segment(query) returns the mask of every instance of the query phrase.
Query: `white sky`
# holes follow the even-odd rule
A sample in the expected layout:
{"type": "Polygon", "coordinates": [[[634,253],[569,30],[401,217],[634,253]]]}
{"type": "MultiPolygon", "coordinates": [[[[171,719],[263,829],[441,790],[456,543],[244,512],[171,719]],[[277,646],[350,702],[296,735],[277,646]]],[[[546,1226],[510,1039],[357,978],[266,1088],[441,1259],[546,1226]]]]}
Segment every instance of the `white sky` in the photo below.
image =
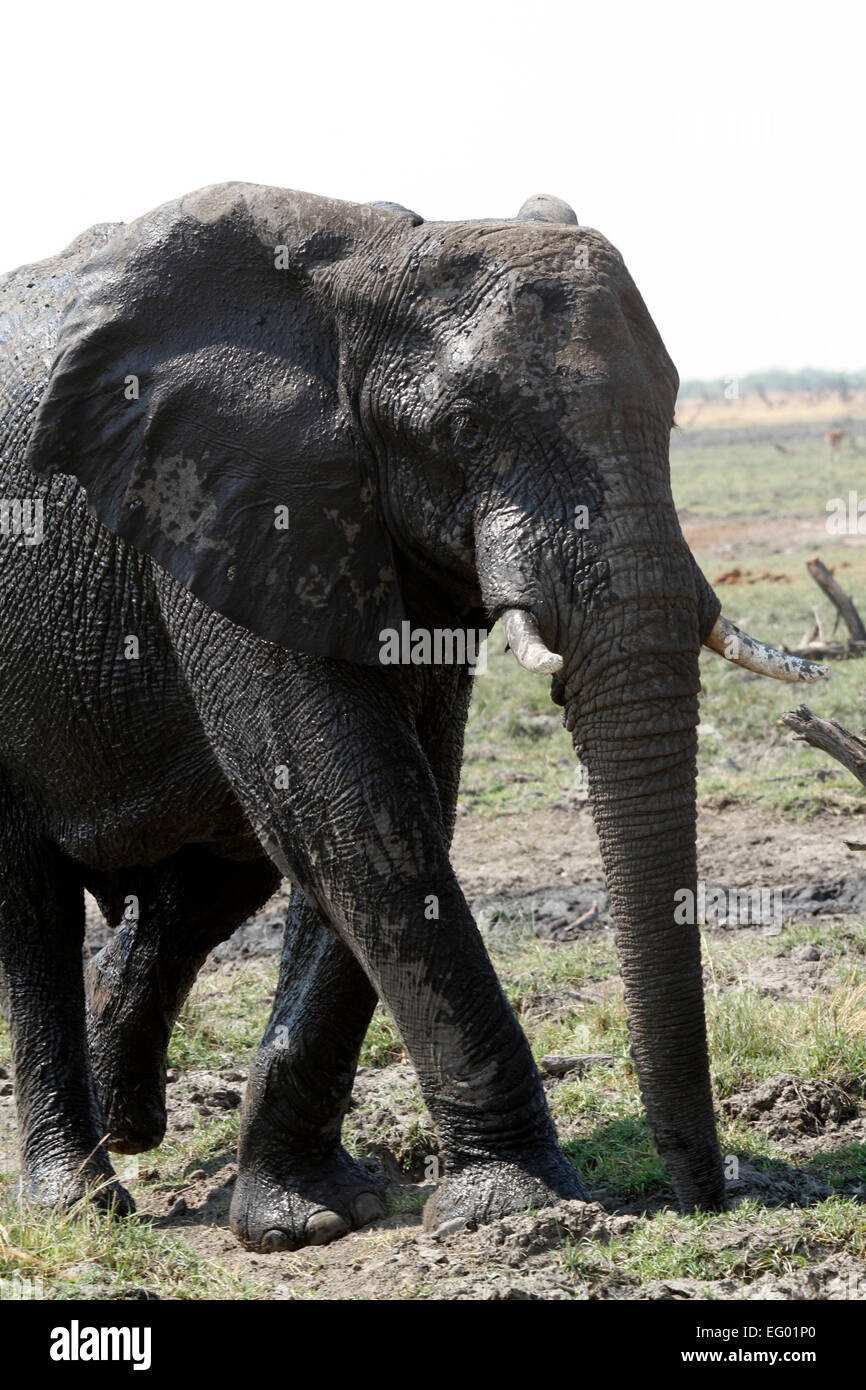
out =
{"type": "Polygon", "coordinates": [[[7,7],[3,22],[4,73],[0,93],[6,209],[0,221],[0,268],[50,255],[93,221],[130,219],[165,200],[205,184],[231,179],[277,184],[354,200],[391,199],[432,218],[512,216],[529,193],[551,192],[573,203],[580,221],[604,232],[621,249],[683,377],[736,374],[771,365],[866,368],[866,275],[864,271],[864,8],[860,0],[625,3],[621,0],[525,0],[492,4],[466,0],[307,0],[115,1],[60,5],[7,7]]]}

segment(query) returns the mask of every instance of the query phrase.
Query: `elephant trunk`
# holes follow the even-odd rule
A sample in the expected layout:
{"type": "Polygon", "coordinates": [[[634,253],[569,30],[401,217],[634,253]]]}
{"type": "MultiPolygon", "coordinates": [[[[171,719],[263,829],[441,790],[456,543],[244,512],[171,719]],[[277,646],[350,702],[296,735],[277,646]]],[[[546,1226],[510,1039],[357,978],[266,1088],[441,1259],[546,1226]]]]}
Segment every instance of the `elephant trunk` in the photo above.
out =
{"type": "Polygon", "coordinates": [[[696,903],[695,800],[695,727],[671,729],[669,712],[654,726],[650,715],[640,722],[633,707],[610,716],[584,720],[574,742],[588,770],[593,812],[608,884],[632,1040],[632,1051],[646,1112],[683,1210],[720,1207],[724,1194],[711,1091],[703,1000],[700,933],[693,913],[685,926],[674,919],[678,903],[696,903]],[[642,725],[637,737],[631,723],[642,725]]]}
{"type": "Polygon", "coordinates": [[[610,895],[637,1075],[648,1117],[683,1210],[721,1207],[725,1195],[713,1108],[703,1000],[700,934],[695,915],[676,911],[683,902],[696,904],[696,770],[700,637],[693,564],[683,541],[671,538],[652,555],[643,550],[644,570],[637,577],[631,556],[612,557],[613,578],[620,597],[592,623],[591,648],[581,663],[573,659],[566,665],[567,721],[574,731],[575,749],[588,773],[592,807],[610,895]],[[688,925],[674,918],[689,915],[688,925]]]}
{"type": "Polygon", "coordinates": [[[604,505],[586,537],[569,522],[567,506],[540,519],[517,499],[482,515],[476,526],[476,555],[486,603],[501,619],[514,656],[531,671],[554,675],[553,697],[565,707],[565,721],[586,771],[617,936],[636,1071],[649,1120],[683,1209],[721,1207],[724,1183],[713,1109],[703,999],[700,931],[697,923],[696,772],[700,648],[702,641],[725,657],[762,674],[798,681],[818,679],[825,669],[764,647],[721,616],[719,602],[688,550],[676,516],[665,457],[648,447],[629,453],[629,432],[622,426],[597,451],[597,472],[605,478],[604,505]]]}

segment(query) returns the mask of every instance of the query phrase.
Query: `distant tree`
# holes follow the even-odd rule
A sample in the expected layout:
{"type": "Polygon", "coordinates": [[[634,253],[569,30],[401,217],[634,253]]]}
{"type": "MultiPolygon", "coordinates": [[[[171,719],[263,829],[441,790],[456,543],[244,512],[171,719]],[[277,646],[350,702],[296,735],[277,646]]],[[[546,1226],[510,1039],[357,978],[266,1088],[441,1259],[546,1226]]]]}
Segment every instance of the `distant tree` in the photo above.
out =
{"type": "MultiPolygon", "coordinates": [[[[847,374],[810,367],[806,367],[797,371],[775,368],[747,374],[738,378],[740,396],[756,393],[765,400],[769,395],[784,392],[808,392],[816,396],[823,392],[837,392],[841,400],[847,404],[853,391],[866,387],[866,370],[847,374]]],[[[710,400],[724,395],[726,377],[712,379],[688,379],[681,382],[679,396],[681,400],[696,398],[710,400]]]]}

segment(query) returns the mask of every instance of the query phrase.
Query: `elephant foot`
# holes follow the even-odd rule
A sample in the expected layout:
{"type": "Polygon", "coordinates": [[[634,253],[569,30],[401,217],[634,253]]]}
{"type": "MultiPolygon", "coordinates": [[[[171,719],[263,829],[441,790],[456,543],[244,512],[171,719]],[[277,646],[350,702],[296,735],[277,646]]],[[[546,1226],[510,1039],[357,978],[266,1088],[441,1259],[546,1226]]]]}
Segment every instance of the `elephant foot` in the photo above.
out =
{"type": "Polygon", "coordinates": [[[131,1215],[135,1210],[135,1203],[131,1195],[112,1174],[85,1161],[76,1163],[66,1160],[30,1164],[23,1170],[18,1186],[19,1199],[36,1206],[68,1210],[87,1199],[100,1210],[123,1216],[131,1215]]]}
{"type": "Polygon", "coordinates": [[[150,1087],[144,1088],[139,1081],[114,1079],[110,1088],[104,1088],[97,1082],[98,1092],[105,1112],[108,1131],[108,1147],[113,1151],[127,1155],[138,1154],[158,1147],[165,1135],[167,1118],[164,1100],[161,1095],[155,1095],[150,1087]]]}
{"type": "Polygon", "coordinates": [[[459,1221],[472,1228],[504,1216],[569,1200],[588,1202],[592,1200],[577,1171],[558,1150],[535,1160],[521,1162],[492,1159],[470,1162],[446,1174],[436,1191],[425,1205],[423,1223],[425,1229],[433,1230],[444,1224],[459,1221]]]}
{"type": "Polygon", "coordinates": [[[248,1249],[266,1253],[328,1243],[380,1217],[384,1212],[384,1189],[375,1177],[341,1148],[323,1158],[281,1163],[277,1172],[252,1167],[241,1171],[236,1182],[230,1212],[230,1226],[237,1239],[248,1249]]]}

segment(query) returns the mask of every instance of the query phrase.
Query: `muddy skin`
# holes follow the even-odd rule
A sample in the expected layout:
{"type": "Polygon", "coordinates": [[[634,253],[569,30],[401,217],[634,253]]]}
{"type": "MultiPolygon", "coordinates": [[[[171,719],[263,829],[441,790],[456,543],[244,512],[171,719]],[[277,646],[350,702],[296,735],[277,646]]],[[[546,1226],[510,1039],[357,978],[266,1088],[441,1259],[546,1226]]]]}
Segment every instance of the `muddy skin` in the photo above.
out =
{"type": "Polygon", "coordinates": [[[537,1165],[523,1155],[520,1162],[510,1163],[486,1159],[474,1164],[469,1163],[452,1173],[425,1205],[423,1224],[428,1231],[459,1222],[470,1228],[515,1212],[543,1207],[563,1199],[589,1202],[592,1198],[573,1166],[561,1155],[552,1154],[548,1149],[539,1158],[537,1165]]]}
{"type": "Polygon", "coordinates": [[[238,1172],[229,1220],[234,1234],[248,1248],[269,1251],[327,1242],[384,1214],[384,1193],[378,1180],[345,1152],[340,1141],[343,1118],[349,1104],[360,1049],[376,1003],[376,995],[359,964],[297,889],[292,892],[273,1012],[250,1075],[243,1105],[238,1172]]]}
{"type": "Polygon", "coordinates": [[[0,783],[0,807],[5,831],[2,864],[4,892],[0,910],[0,1001],[10,1027],[21,1149],[20,1195],[30,1203],[72,1208],[88,1192],[97,1204],[125,1214],[135,1210],[131,1196],[114,1178],[105,1142],[106,1125],[91,1074],[84,1038],[84,993],[81,975],[81,953],[84,936],[83,898],[74,869],[57,851],[37,838],[23,821],[6,787],[0,783]],[[24,1017],[30,1026],[26,1032],[20,1025],[24,1017]]]}
{"type": "MultiPolygon", "coordinates": [[[[95,1082],[109,1130],[109,1148],[117,1152],[135,1154],[155,1147],[163,1140],[166,1124],[166,1054],[172,1028],[200,968],[210,951],[265,903],[279,882],[279,874],[269,861],[242,862],[222,860],[201,846],[189,846],[153,869],[124,875],[123,892],[135,900],[136,921],[122,919],[112,939],[90,962],[86,970],[88,1044],[95,1082]]],[[[113,905],[104,886],[91,877],[89,886],[101,896],[101,905],[111,919],[113,905]]]]}
{"type": "Polygon", "coordinates": [[[171,1027],[206,952],[263,902],[280,874],[296,885],[274,1011],[246,1096],[232,1227],[258,1250],[327,1240],[370,1219],[382,1206],[377,1184],[339,1145],[357,1057],[376,996],[394,1016],[441,1140],[445,1174],[426,1219],[477,1222],[526,1206],[587,1194],[559,1148],[529,1046],[502,992],[448,858],[471,676],[465,666],[383,665],[381,633],[403,625],[478,633],[509,609],[523,609],[564,662],[553,689],[588,774],[622,960],[635,1060],[648,1113],[683,1208],[716,1207],[724,1200],[706,1048],[697,934],[673,923],[674,889],[693,886],[698,652],[720,609],[683,541],[671,497],[667,454],[677,375],[617,251],[551,199],[532,200],[515,222],[428,223],[398,208],[374,208],[232,183],[190,194],[126,227],[93,228],[58,257],[2,279],[0,494],[42,507],[40,535],[5,537],[0,584],[0,785],[4,799],[0,982],[12,1033],[25,1186],[37,1200],[63,1201],[111,1175],[104,1138],[131,1152],[157,1140],[164,1126],[164,1053],[171,1027]],[[91,1072],[79,962],[84,887],[93,890],[116,925],[130,895],[139,909],[89,969],[91,1072]]]}
{"type": "MultiPolygon", "coordinates": [[[[332,950],[307,978],[312,994],[298,1002],[289,982],[298,941],[290,941],[275,1014],[248,1093],[239,1158],[242,1171],[253,1169],[251,1154],[267,1154],[256,1115],[266,1092],[268,1133],[272,1132],[278,1096],[287,1096],[286,1120],[277,1126],[275,1151],[286,1154],[309,1107],[302,1063],[308,1028],[312,1057],[323,1057],[323,1037],[333,1040],[336,1019],[345,1030],[331,1118],[326,1111],[324,1137],[337,1190],[331,1212],[353,1224],[358,1215],[346,1211],[345,1173],[334,1135],[348,1101],[357,1054],[375,999],[370,989],[360,1013],[351,1013],[352,981],[359,964],[391,1011],[421,1081],[422,1091],[441,1138],[447,1190],[452,1162],[458,1171],[472,1158],[476,1181],[461,1181],[461,1205],[468,1220],[481,1220],[492,1199],[483,1161],[507,1159],[520,1168],[525,1155],[532,1175],[555,1172],[560,1196],[565,1182],[544,1093],[524,1036],[504,996],[447,859],[449,833],[443,822],[439,787],[419,744],[418,721],[402,677],[388,687],[374,674],[336,665],[313,673],[275,648],[257,672],[240,655],[232,667],[245,672],[244,687],[231,693],[231,702],[244,701],[246,745],[236,755],[242,766],[269,756],[290,769],[290,785],[298,790],[288,806],[279,796],[248,806],[251,822],[284,820],[280,836],[308,898],[319,903],[352,953],[338,971],[332,950]],[[322,755],[314,780],[303,781],[304,745],[281,718],[274,727],[260,715],[264,690],[285,685],[288,678],[311,715],[303,739],[313,737],[322,755]],[[435,987],[425,984],[442,953],[461,967],[447,971],[435,987]],[[375,773],[345,765],[353,750],[365,765],[375,748],[375,773]],[[328,996],[326,1013],[317,1007],[318,968],[328,996]],[[432,896],[439,914],[432,928],[424,906],[432,896]],[[420,984],[407,996],[403,985],[408,971],[420,984]],[[317,856],[308,856],[313,826],[317,826],[317,856]],[[486,1041],[492,1032],[502,1043],[493,1051],[486,1041]],[[269,755],[259,751],[273,739],[277,745],[269,755]],[[282,1023],[284,998],[290,1022],[282,1023]],[[392,833],[400,817],[401,835],[392,833]]],[[[269,1207],[271,1192],[307,1179],[266,1155],[268,1182],[239,1180],[232,1211],[234,1228],[247,1241],[264,1240],[264,1220],[253,1226],[245,1206],[249,1190],[269,1207]]],[[[205,725],[224,723],[219,702],[211,707],[213,684],[192,685],[205,725]]],[[[541,1197],[539,1183],[532,1184],[532,1199],[513,1181],[512,1196],[522,1204],[541,1197]]],[[[292,1203],[289,1241],[298,1240],[296,1203],[292,1203]]],[[[283,1230],[288,1218],[278,1196],[274,1215],[283,1230]]],[[[324,1199],[320,1186],[304,1199],[320,1205],[324,1199]]],[[[419,667],[419,687],[436,679],[419,667]]],[[[260,780],[246,794],[268,792],[260,780]]],[[[571,1196],[583,1193],[575,1174],[571,1196]]],[[[498,1170],[491,1185],[502,1189],[498,1170]]]]}
{"type": "MultiPolygon", "coordinates": [[[[350,1102],[358,1057],[377,997],[360,965],[329,925],[295,888],[288,917],[273,1012],[255,1062],[245,1096],[239,1150],[239,1174],[230,1210],[231,1229],[246,1247],[264,1251],[293,1248],[302,1243],[325,1243],[376,1218],[384,1212],[382,1186],[369,1170],[349,1157],[339,1142],[343,1119],[350,1102]]],[[[523,1206],[544,1204],[556,1195],[587,1196],[576,1172],[558,1152],[555,1134],[540,1087],[533,1100],[540,1109],[544,1138],[537,1172],[524,1173],[517,1163],[487,1171],[483,1161],[485,1140],[475,1147],[459,1114],[450,1115],[431,1090],[429,1102],[437,1122],[444,1173],[440,1194],[448,1203],[448,1220],[460,1213],[470,1222],[485,1219],[483,1213],[523,1206]],[[471,1178],[464,1167],[467,1161],[474,1164],[471,1178]]],[[[429,673],[417,697],[416,731],[426,753],[438,795],[435,813],[448,844],[453,833],[462,749],[460,734],[471,687],[464,673],[429,673]]],[[[493,1136],[486,1143],[497,1153],[493,1136]]]]}

